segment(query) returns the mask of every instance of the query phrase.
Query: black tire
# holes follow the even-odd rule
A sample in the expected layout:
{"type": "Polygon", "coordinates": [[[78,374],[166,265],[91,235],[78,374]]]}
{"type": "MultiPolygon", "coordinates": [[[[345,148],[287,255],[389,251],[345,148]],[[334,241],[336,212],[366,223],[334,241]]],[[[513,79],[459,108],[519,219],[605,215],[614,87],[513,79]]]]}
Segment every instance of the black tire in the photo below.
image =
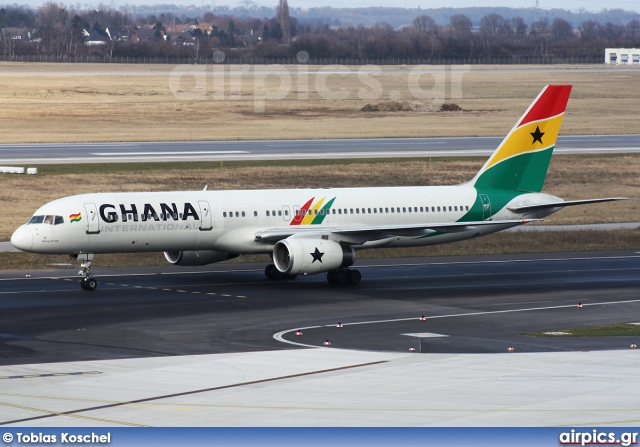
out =
{"type": "Polygon", "coordinates": [[[91,290],[92,291],[96,289],[98,284],[97,280],[96,280],[93,278],[89,278],[87,282],[87,290],[91,290]]]}
{"type": "Polygon", "coordinates": [[[336,271],[328,271],[327,274],[327,279],[330,284],[335,284],[337,283],[336,278],[336,271]]]}
{"type": "Polygon", "coordinates": [[[341,269],[336,271],[336,283],[339,284],[345,284],[348,282],[349,278],[349,273],[347,269],[341,269]]]}
{"type": "Polygon", "coordinates": [[[348,279],[349,283],[352,284],[359,284],[362,278],[362,276],[359,270],[349,270],[348,279]]]}
{"type": "Polygon", "coordinates": [[[96,289],[98,284],[96,280],[92,277],[86,277],[81,280],[81,287],[85,290],[92,291],[96,289]]]}
{"type": "Polygon", "coordinates": [[[265,276],[269,279],[274,280],[272,279],[277,279],[277,276],[276,276],[279,272],[275,266],[274,264],[268,264],[265,269],[265,276]]]}

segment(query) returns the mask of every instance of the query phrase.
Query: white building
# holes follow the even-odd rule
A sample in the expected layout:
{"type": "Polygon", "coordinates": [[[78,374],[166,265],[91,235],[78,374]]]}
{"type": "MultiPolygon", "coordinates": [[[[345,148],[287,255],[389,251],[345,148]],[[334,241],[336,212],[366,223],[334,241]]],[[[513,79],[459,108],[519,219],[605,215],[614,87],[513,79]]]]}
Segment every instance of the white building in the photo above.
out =
{"type": "Polygon", "coordinates": [[[605,64],[620,65],[640,65],[640,49],[610,48],[605,48],[605,64]]]}

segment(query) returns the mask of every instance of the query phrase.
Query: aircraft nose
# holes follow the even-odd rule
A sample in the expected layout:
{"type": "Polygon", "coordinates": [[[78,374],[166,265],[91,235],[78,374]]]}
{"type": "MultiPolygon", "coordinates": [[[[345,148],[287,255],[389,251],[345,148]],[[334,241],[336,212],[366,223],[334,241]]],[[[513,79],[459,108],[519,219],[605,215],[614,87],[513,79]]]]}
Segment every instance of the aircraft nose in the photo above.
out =
{"type": "Polygon", "coordinates": [[[23,225],[14,232],[11,238],[11,242],[13,246],[23,251],[30,251],[32,247],[33,243],[33,233],[30,229],[23,225]]]}

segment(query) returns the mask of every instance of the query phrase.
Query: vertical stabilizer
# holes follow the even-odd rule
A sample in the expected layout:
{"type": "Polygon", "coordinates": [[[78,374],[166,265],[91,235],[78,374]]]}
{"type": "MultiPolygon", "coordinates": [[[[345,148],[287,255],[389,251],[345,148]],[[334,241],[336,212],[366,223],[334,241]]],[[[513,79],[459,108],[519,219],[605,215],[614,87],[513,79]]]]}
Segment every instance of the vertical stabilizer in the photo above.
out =
{"type": "Polygon", "coordinates": [[[484,188],[533,192],[541,192],[552,154],[559,132],[571,89],[571,85],[549,85],[544,88],[475,177],[471,183],[477,188],[484,188]]]}

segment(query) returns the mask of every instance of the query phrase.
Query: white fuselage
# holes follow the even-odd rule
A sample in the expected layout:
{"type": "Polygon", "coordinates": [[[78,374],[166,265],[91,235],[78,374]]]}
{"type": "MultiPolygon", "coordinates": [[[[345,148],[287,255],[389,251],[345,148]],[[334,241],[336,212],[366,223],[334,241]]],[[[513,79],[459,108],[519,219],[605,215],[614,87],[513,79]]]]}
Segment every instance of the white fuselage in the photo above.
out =
{"type": "MultiPolygon", "coordinates": [[[[454,186],[276,190],[208,191],[83,194],[59,199],[38,208],[30,222],[18,228],[11,241],[21,250],[40,253],[74,254],[81,253],[108,253],[213,250],[233,254],[270,253],[274,244],[255,239],[259,231],[296,228],[320,231],[324,228],[350,228],[447,222],[457,222],[469,213],[477,199],[477,191],[472,186],[454,186]],[[304,204],[310,204],[305,212],[304,204]]],[[[395,236],[369,243],[354,244],[355,248],[429,245],[460,240],[501,230],[510,227],[503,225],[485,225],[472,234],[466,231],[432,235],[423,238],[395,236]]],[[[501,219],[516,219],[523,217],[506,210],[492,210],[489,202],[474,220],[501,219]]],[[[526,196],[549,196],[542,194],[527,194],[526,196]]]]}

